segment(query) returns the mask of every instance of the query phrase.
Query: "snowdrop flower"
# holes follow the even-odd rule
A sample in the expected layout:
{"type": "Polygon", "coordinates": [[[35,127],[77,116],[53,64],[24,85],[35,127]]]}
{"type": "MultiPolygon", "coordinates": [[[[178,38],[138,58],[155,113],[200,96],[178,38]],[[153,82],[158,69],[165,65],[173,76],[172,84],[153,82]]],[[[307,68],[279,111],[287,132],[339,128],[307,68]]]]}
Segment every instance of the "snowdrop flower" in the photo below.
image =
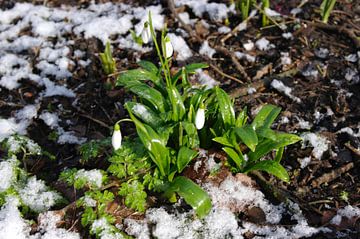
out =
{"type": "Polygon", "coordinates": [[[169,37],[167,35],[164,40],[165,50],[165,56],[166,58],[170,58],[173,54],[173,47],[169,37]]]}
{"type": "Polygon", "coordinates": [[[203,104],[202,103],[196,113],[195,120],[195,125],[198,130],[202,129],[204,127],[205,121],[205,109],[203,104]]]}
{"type": "Polygon", "coordinates": [[[114,149],[115,150],[119,149],[121,146],[122,141],[122,137],[119,124],[117,122],[114,127],[114,131],[112,137],[112,145],[114,149]]]}
{"type": "Polygon", "coordinates": [[[144,27],[142,31],[141,36],[143,43],[146,44],[150,42],[151,38],[151,33],[150,28],[148,22],[145,22],[144,25],[144,27]]]}

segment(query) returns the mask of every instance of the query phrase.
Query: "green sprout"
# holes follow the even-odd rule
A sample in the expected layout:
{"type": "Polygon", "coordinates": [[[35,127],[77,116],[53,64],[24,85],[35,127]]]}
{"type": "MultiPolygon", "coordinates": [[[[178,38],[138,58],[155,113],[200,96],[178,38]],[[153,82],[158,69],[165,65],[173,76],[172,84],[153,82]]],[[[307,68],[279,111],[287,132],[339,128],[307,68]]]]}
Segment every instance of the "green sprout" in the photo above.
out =
{"type": "Polygon", "coordinates": [[[112,56],[111,47],[109,42],[107,42],[106,45],[104,52],[99,54],[103,69],[106,75],[108,75],[112,74],[116,72],[116,65],[115,60],[112,56]]]}
{"type": "Polygon", "coordinates": [[[335,6],[336,0],[323,0],[320,7],[321,14],[322,20],[325,23],[327,23],[332,10],[333,10],[334,6],[335,6]]]}
{"type": "Polygon", "coordinates": [[[340,199],[346,202],[348,202],[349,198],[349,193],[346,191],[342,191],[340,194],[340,199]]]}
{"type": "Polygon", "coordinates": [[[252,5],[256,3],[256,0],[240,0],[236,1],[236,8],[241,12],[242,18],[243,21],[247,19],[248,18],[250,9],[252,5]]]}
{"type": "Polygon", "coordinates": [[[269,25],[269,20],[265,13],[266,9],[270,7],[270,0],[262,0],[262,26],[264,27],[268,25],[269,25]]]}

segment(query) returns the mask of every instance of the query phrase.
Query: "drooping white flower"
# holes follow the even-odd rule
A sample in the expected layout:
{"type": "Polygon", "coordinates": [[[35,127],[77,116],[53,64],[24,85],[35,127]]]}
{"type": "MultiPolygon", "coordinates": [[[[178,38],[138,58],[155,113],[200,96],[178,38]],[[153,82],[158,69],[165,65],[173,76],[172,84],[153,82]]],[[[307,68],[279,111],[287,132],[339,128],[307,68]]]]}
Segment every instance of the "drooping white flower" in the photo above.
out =
{"type": "Polygon", "coordinates": [[[169,36],[166,36],[164,40],[165,48],[165,53],[164,53],[166,58],[170,58],[173,54],[173,47],[171,42],[169,36]]]}
{"type": "Polygon", "coordinates": [[[114,149],[115,150],[119,149],[121,146],[122,141],[122,137],[119,124],[117,122],[114,127],[114,131],[112,137],[112,145],[114,149]]]}
{"type": "Polygon", "coordinates": [[[195,125],[198,130],[202,129],[204,127],[205,121],[205,109],[203,105],[201,105],[197,111],[195,117],[195,125]]]}
{"type": "Polygon", "coordinates": [[[145,22],[144,25],[144,27],[142,31],[141,36],[143,43],[146,44],[150,42],[151,40],[151,32],[148,22],[145,22]]]}

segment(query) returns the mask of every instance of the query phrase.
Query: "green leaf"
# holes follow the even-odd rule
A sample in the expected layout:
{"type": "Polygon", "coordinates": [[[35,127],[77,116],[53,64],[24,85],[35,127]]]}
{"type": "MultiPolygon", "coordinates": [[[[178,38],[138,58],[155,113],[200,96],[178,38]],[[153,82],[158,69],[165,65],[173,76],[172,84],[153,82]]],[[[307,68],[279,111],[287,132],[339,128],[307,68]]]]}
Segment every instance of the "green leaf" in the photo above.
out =
{"type": "MultiPolygon", "coordinates": [[[[194,124],[189,122],[183,121],[181,123],[186,133],[187,138],[188,142],[187,146],[190,148],[194,148],[199,147],[200,142],[197,129],[196,128],[194,124]]],[[[186,145],[185,142],[184,145],[186,145]]]]}
{"type": "Polygon", "coordinates": [[[165,112],[165,106],[164,99],[161,93],[155,89],[147,85],[148,84],[141,83],[137,81],[131,81],[133,82],[128,82],[126,86],[125,87],[142,99],[147,101],[150,102],[153,107],[161,112],[165,112]]]}
{"type": "Polygon", "coordinates": [[[145,123],[149,125],[154,128],[158,128],[159,127],[164,123],[160,117],[155,112],[145,105],[144,105],[140,103],[131,102],[127,102],[124,104],[128,105],[128,107],[132,112],[135,115],[145,123]]]}
{"type": "Polygon", "coordinates": [[[247,118],[247,107],[245,107],[239,114],[236,120],[235,125],[237,127],[241,127],[246,124],[248,116],[247,118]]]}
{"type": "Polygon", "coordinates": [[[215,88],[215,89],[217,101],[218,103],[221,116],[226,130],[227,130],[235,124],[235,113],[233,107],[233,105],[229,96],[225,91],[218,87],[215,88]]]}
{"type": "Polygon", "coordinates": [[[193,64],[186,65],[185,68],[186,72],[189,73],[195,73],[195,71],[199,69],[208,68],[209,66],[205,63],[191,63],[193,64]]]}
{"type": "Polygon", "coordinates": [[[254,152],[258,143],[258,139],[256,133],[252,127],[253,126],[247,125],[244,126],[240,128],[236,128],[234,129],[236,133],[238,136],[242,141],[250,150],[254,152]]]}
{"type": "Polygon", "coordinates": [[[171,184],[169,188],[165,192],[165,196],[169,197],[176,193],[182,197],[183,197],[186,202],[194,209],[198,217],[203,218],[209,213],[212,207],[210,198],[206,192],[199,186],[189,179],[182,176],[177,176],[171,184]]]}
{"type": "Polygon", "coordinates": [[[153,161],[157,166],[163,176],[167,176],[169,174],[170,166],[170,154],[168,149],[167,149],[165,140],[161,137],[148,125],[144,124],[135,117],[130,110],[128,105],[125,105],[128,111],[131,118],[135,124],[137,131],[139,137],[145,147],[148,151],[150,156],[153,161]]]}
{"type": "Polygon", "coordinates": [[[263,106],[259,112],[256,116],[251,125],[255,130],[263,126],[266,128],[269,128],[272,124],[280,112],[281,110],[281,108],[269,104],[264,106],[263,106]]]}
{"type": "Polygon", "coordinates": [[[179,173],[183,171],[184,168],[188,165],[191,160],[195,158],[198,154],[198,152],[194,150],[188,148],[184,146],[182,147],[181,147],[178,153],[177,160],[177,168],[179,173]]]}
{"type": "Polygon", "coordinates": [[[159,70],[156,66],[156,65],[149,61],[144,60],[140,60],[142,61],[137,62],[138,65],[142,67],[142,68],[155,75],[157,75],[159,71],[159,70]]]}
{"type": "Polygon", "coordinates": [[[119,75],[117,79],[116,84],[118,86],[125,85],[125,86],[129,85],[129,82],[136,81],[144,81],[149,80],[151,81],[156,85],[160,87],[162,86],[161,83],[161,78],[156,74],[158,73],[154,73],[145,69],[139,68],[140,69],[135,69],[129,70],[119,75]]]}
{"type": "Polygon", "coordinates": [[[280,163],[281,160],[283,155],[284,149],[284,147],[279,147],[277,151],[275,156],[274,161],[280,163]]]}
{"type": "Polygon", "coordinates": [[[256,163],[256,164],[249,166],[244,169],[244,172],[247,173],[254,170],[259,170],[264,171],[277,177],[282,180],[286,182],[289,182],[290,180],[289,176],[285,168],[280,164],[279,163],[272,160],[265,160],[261,161],[256,163]]]}
{"type": "Polygon", "coordinates": [[[248,154],[249,158],[251,161],[255,161],[259,159],[273,150],[277,149],[281,147],[284,147],[288,145],[293,144],[301,140],[302,139],[298,136],[293,134],[281,133],[276,133],[276,140],[274,141],[269,139],[265,139],[260,142],[257,146],[255,152],[251,152],[248,154]]]}
{"type": "Polygon", "coordinates": [[[182,119],[186,112],[186,110],[181,96],[179,92],[175,86],[171,85],[167,88],[171,104],[172,104],[172,119],[177,122],[178,121],[182,119]]]}
{"type": "Polygon", "coordinates": [[[273,130],[269,128],[265,128],[264,126],[261,127],[256,130],[257,135],[264,138],[274,140],[272,141],[276,141],[277,137],[276,132],[273,130]]]}
{"type": "Polygon", "coordinates": [[[223,147],[225,148],[222,148],[233,161],[236,165],[239,168],[237,169],[241,169],[242,167],[243,161],[244,163],[244,158],[242,154],[238,154],[236,151],[231,148],[227,147],[223,147]]]}
{"type": "Polygon", "coordinates": [[[216,137],[212,139],[214,141],[225,146],[232,147],[234,146],[232,144],[227,137],[216,137]]]}
{"type": "Polygon", "coordinates": [[[125,197],[125,205],[128,207],[140,212],[144,212],[146,207],[146,201],[147,195],[145,191],[143,190],[145,189],[144,185],[137,180],[134,180],[130,182],[129,181],[122,183],[119,191],[119,195],[125,197]]]}
{"type": "Polygon", "coordinates": [[[88,225],[94,221],[95,219],[96,221],[96,214],[92,208],[90,207],[86,207],[81,217],[81,222],[82,226],[86,227],[88,225]]]}

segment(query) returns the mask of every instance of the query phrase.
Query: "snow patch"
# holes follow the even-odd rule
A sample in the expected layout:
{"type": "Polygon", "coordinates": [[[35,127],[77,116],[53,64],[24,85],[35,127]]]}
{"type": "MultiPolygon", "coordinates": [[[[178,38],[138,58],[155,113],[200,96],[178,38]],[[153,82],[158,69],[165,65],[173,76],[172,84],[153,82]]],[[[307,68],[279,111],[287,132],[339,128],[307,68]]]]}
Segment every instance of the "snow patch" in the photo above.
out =
{"type": "Polygon", "coordinates": [[[326,138],[314,133],[305,133],[300,136],[303,139],[302,148],[309,147],[313,147],[312,154],[316,159],[320,160],[325,152],[329,149],[329,145],[330,143],[326,138]]]}
{"type": "Polygon", "coordinates": [[[182,61],[184,61],[191,57],[193,55],[189,47],[185,41],[181,36],[178,36],[173,33],[169,33],[166,35],[168,35],[175,51],[178,53],[176,57],[177,57],[177,60],[182,61]]]}
{"type": "Polygon", "coordinates": [[[208,42],[209,41],[205,40],[202,45],[199,51],[200,54],[202,55],[209,56],[207,57],[212,58],[213,56],[216,52],[216,50],[210,47],[208,42]]]}
{"type": "Polygon", "coordinates": [[[271,87],[272,87],[280,92],[284,93],[287,96],[291,99],[298,103],[302,103],[301,102],[300,98],[297,97],[291,94],[292,90],[290,87],[284,85],[281,81],[274,79],[271,83],[271,87]]]}

